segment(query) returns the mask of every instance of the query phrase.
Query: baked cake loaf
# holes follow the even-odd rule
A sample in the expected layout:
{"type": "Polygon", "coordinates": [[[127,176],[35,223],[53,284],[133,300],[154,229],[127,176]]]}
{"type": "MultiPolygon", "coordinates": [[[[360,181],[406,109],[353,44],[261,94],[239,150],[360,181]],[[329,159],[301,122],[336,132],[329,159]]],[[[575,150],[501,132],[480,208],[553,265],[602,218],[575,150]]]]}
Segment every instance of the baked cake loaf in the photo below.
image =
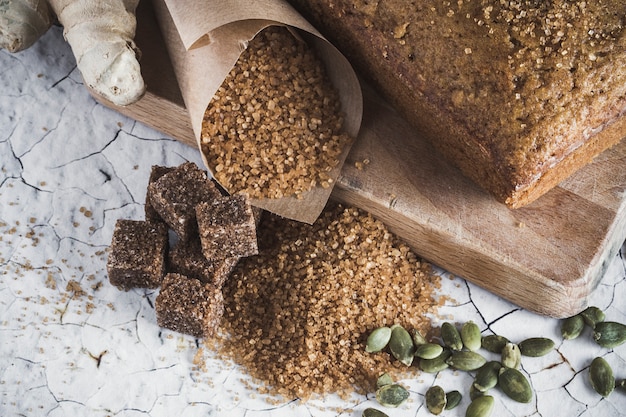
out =
{"type": "Polygon", "coordinates": [[[453,1],[431,0],[416,1],[388,0],[289,0],[330,40],[335,43],[369,82],[447,158],[465,174],[512,208],[524,206],[539,197],[596,156],[626,136],[626,70],[626,0],[598,0],[583,2],[567,0],[457,0],[453,1]]]}

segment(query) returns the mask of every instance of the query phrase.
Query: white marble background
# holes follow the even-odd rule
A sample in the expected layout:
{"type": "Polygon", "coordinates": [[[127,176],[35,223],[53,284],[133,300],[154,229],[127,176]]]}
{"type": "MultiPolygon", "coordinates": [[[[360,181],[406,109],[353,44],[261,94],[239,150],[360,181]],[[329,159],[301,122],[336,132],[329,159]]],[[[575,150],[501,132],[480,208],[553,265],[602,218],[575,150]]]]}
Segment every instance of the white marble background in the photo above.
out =
{"type": "MultiPolygon", "coordinates": [[[[123,416],[360,416],[364,408],[377,405],[372,395],[340,400],[333,395],[304,404],[297,400],[270,401],[240,382],[247,377],[237,367],[207,355],[205,372],[197,369],[192,362],[198,347],[194,339],[157,328],[153,291],[120,292],[109,284],[106,274],[106,249],[117,218],[142,218],[146,184],[152,164],[177,165],[186,160],[201,162],[197,151],[96,103],[83,87],[72,56],[58,28],[54,28],[29,51],[13,55],[0,52],[0,416],[123,416]]],[[[557,350],[542,358],[525,358],[522,366],[536,393],[530,405],[513,403],[495,389],[496,407],[492,416],[626,416],[626,392],[615,392],[604,400],[589,387],[587,366],[595,356],[603,356],[612,366],[617,377],[626,378],[626,345],[606,350],[593,343],[588,332],[580,340],[563,342],[559,335],[559,321],[527,312],[461,279],[445,277],[441,292],[455,299],[439,311],[452,321],[474,320],[486,334],[496,332],[516,341],[532,336],[550,337],[557,341],[557,350]]],[[[422,396],[433,383],[465,393],[461,406],[441,415],[462,416],[467,405],[471,374],[449,370],[401,382],[410,388],[411,400],[399,408],[385,411],[391,416],[429,416],[422,396]]],[[[608,319],[626,323],[626,246],[622,247],[590,301],[605,310],[608,319]]]]}

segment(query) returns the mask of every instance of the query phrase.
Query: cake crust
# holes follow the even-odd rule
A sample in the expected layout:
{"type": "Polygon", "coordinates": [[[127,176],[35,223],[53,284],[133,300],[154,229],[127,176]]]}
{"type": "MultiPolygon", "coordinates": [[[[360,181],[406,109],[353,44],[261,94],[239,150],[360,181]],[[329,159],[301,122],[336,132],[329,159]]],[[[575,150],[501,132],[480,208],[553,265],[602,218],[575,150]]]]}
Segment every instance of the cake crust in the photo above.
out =
{"type": "Polygon", "coordinates": [[[479,0],[405,2],[401,1],[291,0],[293,4],[342,50],[369,82],[451,162],[500,201],[515,209],[530,203],[626,135],[622,121],[626,112],[626,70],[622,64],[626,58],[626,47],[624,1],[600,0],[589,2],[519,0],[510,2],[479,0]]]}

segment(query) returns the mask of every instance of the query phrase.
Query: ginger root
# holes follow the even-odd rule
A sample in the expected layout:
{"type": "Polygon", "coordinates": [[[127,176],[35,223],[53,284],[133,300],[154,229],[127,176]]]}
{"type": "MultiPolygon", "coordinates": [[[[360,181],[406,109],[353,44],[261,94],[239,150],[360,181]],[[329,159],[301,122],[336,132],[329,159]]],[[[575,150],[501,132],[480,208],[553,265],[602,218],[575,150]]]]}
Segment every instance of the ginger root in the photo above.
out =
{"type": "Polygon", "coordinates": [[[135,11],[139,0],[0,0],[0,46],[12,52],[29,47],[50,27],[53,13],[64,28],[64,36],[71,47],[84,82],[91,91],[116,105],[125,106],[133,103],[140,99],[145,92],[145,87],[138,58],[140,54],[134,42],[136,23],[135,11]],[[47,15],[50,20],[45,21],[47,15]]]}
{"type": "Polygon", "coordinates": [[[33,45],[50,27],[54,19],[46,0],[0,0],[0,48],[6,49],[10,52],[18,52],[26,49],[33,45]]]}

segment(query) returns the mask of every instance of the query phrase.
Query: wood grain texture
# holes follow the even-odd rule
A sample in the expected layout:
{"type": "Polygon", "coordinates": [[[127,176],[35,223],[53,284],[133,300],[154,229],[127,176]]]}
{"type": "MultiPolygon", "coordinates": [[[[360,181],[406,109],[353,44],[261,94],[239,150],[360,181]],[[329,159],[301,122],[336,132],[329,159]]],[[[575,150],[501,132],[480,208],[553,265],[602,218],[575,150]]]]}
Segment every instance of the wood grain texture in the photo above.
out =
{"type": "MultiPolygon", "coordinates": [[[[447,163],[403,120],[373,92],[366,90],[366,102],[362,128],[333,192],[333,198],[363,208],[382,220],[427,260],[531,311],[555,317],[564,317],[574,314],[586,306],[589,294],[597,286],[610,259],[614,256],[626,237],[626,148],[624,140],[535,202],[524,208],[512,210],[497,202],[447,163]],[[359,169],[356,162],[370,161],[359,169]]],[[[142,66],[148,87],[147,95],[136,104],[117,110],[192,146],[196,144],[180,93],[148,2],[143,1],[139,7],[137,42],[143,52],[142,66]]]]}

